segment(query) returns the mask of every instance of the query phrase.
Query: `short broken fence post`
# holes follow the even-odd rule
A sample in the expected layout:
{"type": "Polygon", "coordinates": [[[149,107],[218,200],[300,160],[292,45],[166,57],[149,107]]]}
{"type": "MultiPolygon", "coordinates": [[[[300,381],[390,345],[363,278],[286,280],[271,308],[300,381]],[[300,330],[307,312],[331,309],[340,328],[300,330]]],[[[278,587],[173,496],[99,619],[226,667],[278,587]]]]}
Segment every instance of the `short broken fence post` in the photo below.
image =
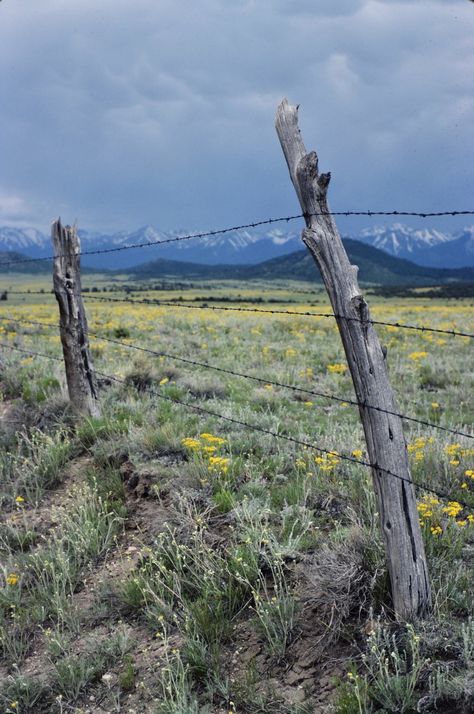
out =
{"type": "Polygon", "coordinates": [[[386,354],[371,323],[368,306],[360,292],[357,281],[357,267],[351,265],[327,203],[327,191],[331,174],[319,174],[316,152],[307,153],[298,126],[297,107],[290,105],[285,98],[277,109],[276,128],[289,170],[307,225],[302,238],[319,268],[335,314],[356,394],[370,460],[382,534],[384,539],[395,612],[398,618],[409,619],[426,614],[431,609],[431,594],[424,547],[418,515],[414,488],[412,484],[401,418],[392,413],[398,411],[388,375],[386,354]],[[365,408],[364,404],[375,405],[383,411],[365,408]]]}
{"type": "Polygon", "coordinates": [[[62,226],[60,218],[52,224],[52,240],[54,249],[53,280],[54,292],[59,306],[60,318],[60,334],[63,351],[68,391],[71,403],[78,412],[90,416],[99,416],[98,388],[89,348],[87,321],[81,293],[80,258],[80,242],[75,226],[62,226]]]}

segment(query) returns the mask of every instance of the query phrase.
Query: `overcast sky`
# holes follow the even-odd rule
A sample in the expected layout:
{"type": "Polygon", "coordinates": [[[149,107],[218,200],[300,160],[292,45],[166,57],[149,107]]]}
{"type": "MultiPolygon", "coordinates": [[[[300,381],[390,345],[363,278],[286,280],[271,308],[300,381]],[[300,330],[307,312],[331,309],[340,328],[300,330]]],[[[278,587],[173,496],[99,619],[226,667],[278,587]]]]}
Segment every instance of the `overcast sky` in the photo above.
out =
{"type": "MultiPolygon", "coordinates": [[[[213,228],[300,211],[273,126],[276,107],[283,96],[300,105],[300,123],[307,148],[319,152],[321,170],[331,170],[330,204],[333,210],[398,209],[427,211],[474,208],[474,3],[466,0],[5,0],[0,3],[0,225],[33,225],[44,230],[58,213],[67,223],[77,218],[80,227],[112,231],[152,224],[159,228],[213,228]]],[[[449,230],[469,221],[451,220],[428,223],[449,230]]]]}

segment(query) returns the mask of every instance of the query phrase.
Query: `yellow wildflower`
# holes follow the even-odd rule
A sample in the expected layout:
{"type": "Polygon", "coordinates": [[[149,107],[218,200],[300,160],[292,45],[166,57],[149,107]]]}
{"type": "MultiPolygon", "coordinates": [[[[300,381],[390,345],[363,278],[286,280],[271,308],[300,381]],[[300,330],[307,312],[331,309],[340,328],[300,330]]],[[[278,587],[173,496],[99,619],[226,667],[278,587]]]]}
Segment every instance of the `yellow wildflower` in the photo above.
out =
{"type": "Polygon", "coordinates": [[[462,511],[463,507],[458,502],[454,501],[450,501],[447,506],[442,509],[444,513],[445,513],[449,516],[454,518],[462,511]]]}
{"type": "Polygon", "coordinates": [[[213,444],[220,445],[224,444],[226,440],[220,437],[215,436],[209,433],[203,433],[199,436],[204,440],[207,441],[213,444]]]}
{"type": "Polygon", "coordinates": [[[219,456],[209,457],[209,470],[210,472],[226,474],[227,473],[230,462],[229,458],[219,456]]]}
{"type": "Polygon", "coordinates": [[[181,444],[186,448],[192,450],[196,450],[200,448],[200,443],[197,439],[188,437],[181,440],[181,444]]]}
{"type": "Polygon", "coordinates": [[[14,573],[10,573],[7,577],[6,579],[6,583],[11,586],[15,586],[18,582],[19,581],[19,577],[18,575],[14,573]]]}
{"type": "Polygon", "coordinates": [[[414,361],[418,361],[427,357],[428,356],[428,352],[424,351],[417,351],[410,353],[408,356],[408,358],[414,361]]]}
{"type": "Polygon", "coordinates": [[[454,443],[452,444],[448,444],[445,448],[445,453],[449,456],[456,456],[460,449],[461,449],[461,445],[458,443],[454,443]]]}
{"type": "Polygon", "coordinates": [[[327,364],[327,369],[330,373],[341,374],[345,373],[347,370],[347,365],[340,363],[336,363],[332,364],[327,364]]]}

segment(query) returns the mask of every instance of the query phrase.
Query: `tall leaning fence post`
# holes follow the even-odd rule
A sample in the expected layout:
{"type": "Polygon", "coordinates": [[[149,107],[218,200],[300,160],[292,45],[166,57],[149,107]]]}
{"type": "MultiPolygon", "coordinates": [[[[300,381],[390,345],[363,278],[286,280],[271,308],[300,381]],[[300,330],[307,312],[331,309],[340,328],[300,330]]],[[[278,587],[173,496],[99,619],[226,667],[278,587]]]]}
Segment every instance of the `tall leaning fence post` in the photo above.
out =
{"type": "Polygon", "coordinates": [[[55,294],[59,307],[60,319],[59,323],[69,397],[74,408],[82,414],[95,417],[100,415],[97,383],[89,349],[87,320],[81,293],[80,258],[80,240],[75,226],[62,226],[60,219],[52,223],[52,239],[54,250],[53,285],[55,294]]]}
{"type": "Polygon", "coordinates": [[[276,116],[276,129],[307,226],[303,231],[302,238],[319,268],[334,311],[354,386],[368,451],[381,526],[386,551],[394,608],[397,618],[406,620],[425,615],[431,608],[431,594],[424,548],[401,419],[393,414],[397,409],[387,370],[386,354],[371,323],[368,306],[359,289],[357,279],[358,267],[351,265],[327,203],[327,192],[330,179],[330,173],[319,173],[317,152],[307,153],[298,126],[298,107],[290,105],[285,98],[278,108],[276,116]],[[367,404],[391,413],[368,408],[367,404]]]}

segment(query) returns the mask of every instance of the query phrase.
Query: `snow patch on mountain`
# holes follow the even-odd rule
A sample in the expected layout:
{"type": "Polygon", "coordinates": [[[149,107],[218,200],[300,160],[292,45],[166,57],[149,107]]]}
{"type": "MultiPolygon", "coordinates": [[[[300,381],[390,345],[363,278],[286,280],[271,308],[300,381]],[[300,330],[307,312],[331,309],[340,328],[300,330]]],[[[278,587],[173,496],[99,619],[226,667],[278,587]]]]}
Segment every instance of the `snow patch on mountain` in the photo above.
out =
{"type": "Polygon", "coordinates": [[[397,257],[409,258],[413,259],[416,254],[434,246],[452,241],[454,236],[432,229],[413,229],[400,223],[396,223],[390,226],[376,226],[372,228],[364,229],[358,234],[351,237],[385,251],[397,257]]]}
{"type": "MultiPolygon", "coordinates": [[[[96,267],[125,268],[160,257],[204,264],[252,264],[289,254],[302,248],[300,229],[287,230],[287,226],[281,227],[276,226],[266,231],[266,226],[239,230],[217,235],[200,235],[199,231],[192,232],[184,230],[160,231],[149,224],[135,230],[105,234],[97,231],[79,230],[83,252],[141,244],[145,246],[163,243],[159,248],[144,251],[132,250],[105,255],[84,256],[84,265],[96,267]],[[195,234],[193,239],[170,242],[175,238],[182,237],[195,234]]],[[[467,227],[453,235],[433,229],[414,229],[399,223],[388,226],[376,226],[345,236],[378,248],[397,257],[408,259],[418,264],[433,267],[460,267],[474,264],[474,226],[467,227]]],[[[29,257],[43,257],[52,254],[51,238],[34,228],[0,227],[0,251],[14,251],[21,252],[29,257]]]]}
{"type": "Polygon", "coordinates": [[[13,251],[26,250],[31,247],[43,247],[46,241],[46,236],[36,229],[31,227],[23,228],[4,227],[0,229],[0,250],[11,250],[13,251]]]}

